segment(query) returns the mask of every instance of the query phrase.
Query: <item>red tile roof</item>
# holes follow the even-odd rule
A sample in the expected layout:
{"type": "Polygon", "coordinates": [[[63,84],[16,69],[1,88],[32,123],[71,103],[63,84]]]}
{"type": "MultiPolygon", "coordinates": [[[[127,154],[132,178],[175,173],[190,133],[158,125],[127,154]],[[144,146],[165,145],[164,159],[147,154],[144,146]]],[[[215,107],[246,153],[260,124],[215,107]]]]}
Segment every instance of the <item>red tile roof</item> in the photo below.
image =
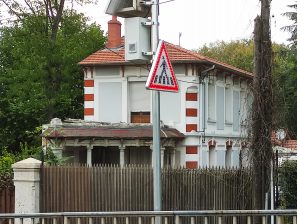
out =
{"type": "Polygon", "coordinates": [[[98,51],[90,55],[79,63],[81,65],[101,65],[118,64],[129,63],[127,62],[126,62],[124,58],[125,58],[124,47],[119,47],[121,48],[113,49],[108,49],[106,48],[102,50],[98,50],[98,51]]]}
{"type": "Polygon", "coordinates": [[[283,147],[293,149],[297,149],[297,140],[288,140],[284,143],[283,147]]]}
{"type": "MultiPolygon", "coordinates": [[[[223,69],[238,73],[244,76],[251,77],[254,75],[251,73],[227,64],[201,55],[196,52],[188,50],[176,45],[166,42],[165,43],[167,52],[170,59],[172,63],[184,63],[188,62],[195,63],[210,64],[215,65],[223,69]]],[[[102,50],[98,50],[98,51],[90,55],[80,62],[78,63],[83,66],[90,65],[110,65],[114,64],[118,65],[123,64],[131,64],[130,62],[125,60],[124,44],[118,48],[114,49],[108,49],[106,48],[102,50]]]]}

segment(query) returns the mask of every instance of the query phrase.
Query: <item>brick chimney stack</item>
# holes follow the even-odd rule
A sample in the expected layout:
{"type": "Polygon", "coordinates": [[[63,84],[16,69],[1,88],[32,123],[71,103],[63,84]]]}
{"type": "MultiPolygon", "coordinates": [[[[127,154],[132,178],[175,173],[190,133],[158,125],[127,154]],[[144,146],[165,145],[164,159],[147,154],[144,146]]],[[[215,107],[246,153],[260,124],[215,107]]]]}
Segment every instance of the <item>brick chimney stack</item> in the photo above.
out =
{"type": "Polygon", "coordinates": [[[121,44],[121,23],[117,20],[117,16],[115,16],[113,15],[111,20],[109,21],[108,22],[108,38],[106,46],[108,48],[116,48],[120,46],[121,44]]]}

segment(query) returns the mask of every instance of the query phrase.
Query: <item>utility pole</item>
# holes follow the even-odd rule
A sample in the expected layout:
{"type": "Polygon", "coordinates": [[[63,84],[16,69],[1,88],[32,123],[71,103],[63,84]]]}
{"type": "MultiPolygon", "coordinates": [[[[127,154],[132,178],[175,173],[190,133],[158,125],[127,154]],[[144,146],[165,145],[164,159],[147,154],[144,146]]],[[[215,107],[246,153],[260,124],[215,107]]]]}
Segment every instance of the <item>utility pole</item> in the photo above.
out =
{"type": "MultiPolygon", "coordinates": [[[[154,198],[154,211],[161,211],[161,199],[162,195],[161,188],[161,173],[160,138],[160,92],[155,89],[152,93],[152,107],[153,115],[152,113],[153,127],[153,159],[154,163],[153,172],[153,176],[154,198]]],[[[159,23],[158,19],[159,13],[159,0],[153,0],[151,8],[152,18],[151,16],[152,22],[152,29],[151,27],[152,35],[152,40],[151,42],[152,52],[156,52],[158,47],[159,39],[159,23]]],[[[161,224],[161,217],[156,217],[155,224],[161,224]]],[[[153,55],[153,60],[155,59],[156,55],[153,55]]]]}
{"type": "Polygon", "coordinates": [[[271,0],[261,0],[261,15],[255,19],[254,37],[255,47],[255,57],[254,72],[255,74],[253,86],[253,92],[254,98],[252,110],[252,133],[251,140],[252,160],[254,179],[254,196],[253,194],[254,202],[254,209],[265,209],[265,195],[269,189],[270,166],[273,154],[271,141],[272,123],[272,51],[270,25],[270,6],[271,0]]]}

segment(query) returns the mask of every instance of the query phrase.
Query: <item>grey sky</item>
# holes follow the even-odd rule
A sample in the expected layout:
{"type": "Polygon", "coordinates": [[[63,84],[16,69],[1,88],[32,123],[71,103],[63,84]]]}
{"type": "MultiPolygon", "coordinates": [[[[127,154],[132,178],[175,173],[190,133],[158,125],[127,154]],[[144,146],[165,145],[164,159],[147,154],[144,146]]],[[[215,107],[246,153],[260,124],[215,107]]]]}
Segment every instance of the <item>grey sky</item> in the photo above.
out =
{"type": "MultiPolygon", "coordinates": [[[[208,43],[222,40],[227,41],[245,38],[251,38],[254,24],[254,19],[260,12],[260,4],[259,0],[177,0],[160,5],[160,38],[174,44],[178,44],[179,32],[182,32],[181,41],[181,46],[190,49],[196,49],[208,43]]],[[[288,19],[280,14],[289,10],[288,5],[294,3],[294,0],[272,0],[272,4],[271,15],[275,16],[271,18],[272,40],[279,43],[287,43],[286,41],[289,37],[289,33],[281,31],[280,28],[291,23],[288,19]]],[[[108,0],[98,0],[97,6],[89,6],[84,8],[86,14],[99,23],[106,32],[107,29],[107,22],[111,17],[105,14],[105,8],[108,0]]],[[[161,3],[166,0],[160,0],[161,3]]],[[[121,20],[123,25],[123,20],[121,20]]]]}

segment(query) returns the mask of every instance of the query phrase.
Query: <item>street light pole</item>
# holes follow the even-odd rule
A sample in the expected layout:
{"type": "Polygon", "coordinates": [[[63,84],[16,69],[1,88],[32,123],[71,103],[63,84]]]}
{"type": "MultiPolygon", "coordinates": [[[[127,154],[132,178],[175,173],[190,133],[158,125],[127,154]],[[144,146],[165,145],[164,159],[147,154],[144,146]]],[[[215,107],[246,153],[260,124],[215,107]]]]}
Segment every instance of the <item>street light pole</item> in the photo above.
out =
{"type": "MultiPolygon", "coordinates": [[[[153,136],[153,175],[154,197],[154,211],[161,211],[161,170],[160,147],[160,92],[155,90],[152,93],[152,104],[153,136]]],[[[152,29],[151,27],[152,35],[152,40],[151,42],[152,52],[156,52],[158,47],[159,39],[159,24],[158,20],[159,12],[159,0],[153,0],[151,8],[152,18],[151,16],[152,22],[152,29]]],[[[156,217],[156,224],[161,223],[161,217],[156,217]]],[[[156,55],[153,55],[153,60],[155,59],[156,55]]]]}

